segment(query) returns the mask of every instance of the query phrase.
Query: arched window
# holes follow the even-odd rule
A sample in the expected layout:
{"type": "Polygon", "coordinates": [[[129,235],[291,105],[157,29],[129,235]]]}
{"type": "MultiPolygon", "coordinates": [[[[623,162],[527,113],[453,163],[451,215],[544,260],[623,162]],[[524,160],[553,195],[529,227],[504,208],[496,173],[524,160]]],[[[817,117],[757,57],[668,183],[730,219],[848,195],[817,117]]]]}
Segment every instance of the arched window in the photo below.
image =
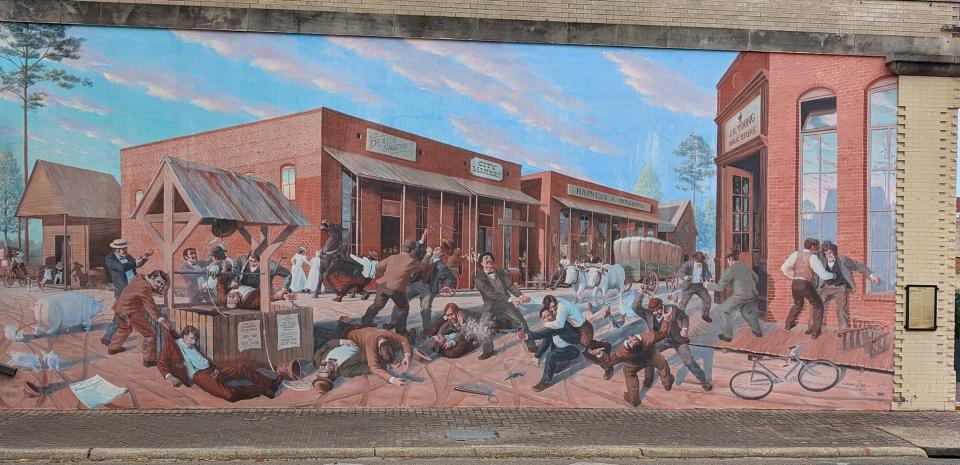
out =
{"type": "Polygon", "coordinates": [[[814,90],[806,94],[800,101],[800,189],[801,193],[799,206],[800,232],[798,243],[802,244],[807,237],[817,239],[822,243],[826,241],[837,242],[837,191],[838,187],[837,166],[838,153],[837,148],[837,98],[824,90],[814,90]]]}
{"type": "Polygon", "coordinates": [[[287,166],[282,168],[282,175],[281,186],[283,195],[290,200],[295,200],[296,196],[295,182],[296,180],[296,169],[292,166],[287,166]]]}
{"type": "Polygon", "coordinates": [[[135,206],[139,206],[144,197],[145,193],[141,190],[137,190],[135,194],[135,206]]]}
{"type": "Polygon", "coordinates": [[[896,220],[895,215],[896,199],[897,117],[897,82],[895,77],[878,81],[868,92],[867,110],[868,192],[868,267],[883,280],[879,285],[869,284],[869,292],[880,293],[893,293],[896,288],[896,220]]]}

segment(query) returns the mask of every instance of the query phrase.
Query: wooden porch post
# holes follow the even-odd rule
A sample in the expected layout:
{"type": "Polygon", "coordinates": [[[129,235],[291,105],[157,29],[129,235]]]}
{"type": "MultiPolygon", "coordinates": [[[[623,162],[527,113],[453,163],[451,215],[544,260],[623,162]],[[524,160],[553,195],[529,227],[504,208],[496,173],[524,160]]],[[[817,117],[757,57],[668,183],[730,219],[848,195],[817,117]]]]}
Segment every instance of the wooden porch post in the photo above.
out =
{"type": "MultiPolygon", "coordinates": [[[[67,272],[69,262],[68,258],[69,256],[69,246],[70,248],[68,233],[68,217],[65,213],[63,216],[64,225],[63,230],[64,231],[63,240],[61,261],[63,268],[63,283],[65,289],[69,289],[69,273],[67,272]]],[[[29,238],[27,238],[28,242],[29,238]]]]}

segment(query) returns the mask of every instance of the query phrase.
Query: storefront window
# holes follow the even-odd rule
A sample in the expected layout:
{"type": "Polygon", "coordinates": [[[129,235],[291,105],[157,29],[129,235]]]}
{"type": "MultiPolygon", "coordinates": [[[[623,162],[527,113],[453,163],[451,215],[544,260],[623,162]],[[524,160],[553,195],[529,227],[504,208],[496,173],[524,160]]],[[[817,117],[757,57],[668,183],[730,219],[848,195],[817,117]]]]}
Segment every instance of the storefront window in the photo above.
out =
{"type": "Polygon", "coordinates": [[[570,237],[570,211],[566,209],[562,209],[560,212],[559,223],[559,248],[561,256],[566,256],[569,260],[570,256],[570,249],[569,245],[570,237]]]}
{"type": "Polygon", "coordinates": [[[573,244],[575,249],[576,255],[575,257],[571,257],[571,260],[582,261],[586,260],[588,253],[590,253],[590,221],[591,215],[588,213],[580,212],[578,218],[577,228],[573,236],[573,244]]]}
{"type": "Polygon", "coordinates": [[[493,246],[494,205],[488,201],[480,200],[478,203],[478,236],[477,249],[478,253],[492,252],[493,246]]]}
{"type": "Polygon", "coordinates": [[[356,209],[357,207],[357,184],[352,174],[346,171],[342,171],[342,213],[341,218],[343,230],[342,235],[343,244],[350,247],[353,252],[357,253],[356,233],[357,219],[356,209]]]}
{"type": "Polygon", "coordinates": [[[427,222],[429,195],[427,191],[415,191],[415,210],[416,232],[416,237],[419,239],[427,228],[427,222]]]}
{"type": "Polygon", "coordinates": [[[836,122],[836,97],[829,97],[801,102],[801,172],[800,176],[801,194],[799,207],[801,228],[798,243],[802,244],[805,238],[836,242],[837,222],[837,145],[836,122]]]}
{"type": "Polygon", "coordinates": [[[870,292],[881,293],[890,293],[896,290],[896,221],[895,217],[896,197],[897,95],[897,88],[888,83],[869,92],[869,111],[868,147],[869,159],[868,241],[869,254],[868,266],[883,280],[878,286],[868,282],[870,292]]]}
{"type": "Polygon", "coordinates": [[[296,196],[295,182],[296,178],[296,169],[291,166],[282,167],[282,175],[281,186],[283,195],[290,200],[294,200],[296,196]]]}

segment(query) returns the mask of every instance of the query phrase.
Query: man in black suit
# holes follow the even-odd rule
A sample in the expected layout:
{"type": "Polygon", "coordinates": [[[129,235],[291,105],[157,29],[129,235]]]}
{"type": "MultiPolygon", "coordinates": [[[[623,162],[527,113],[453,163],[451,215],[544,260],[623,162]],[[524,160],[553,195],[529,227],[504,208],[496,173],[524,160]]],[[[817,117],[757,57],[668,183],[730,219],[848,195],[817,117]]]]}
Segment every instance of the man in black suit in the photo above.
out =
{"type": "MultiPolygon", "coordinates": [[[[519,336],[523,341],[530,342],[540,340],[544,341],[537,348],[536,355],[538,359],[545,357],[543,364],[544,368],[540,382],[532,387],[533,391],[540,392],[552,385],[554,376],[568,366],[580,356],[582,349],[580,342],[579,332],[570,325],[566,325],[559,329],[545,328],[537,332],[526,331],[519,336]]],[[[548,308],[543,308],[540,313],[541,320],[545,322],[551,322],[555,320],[556,314],[548,308]]]]}
{"type": "MultiPolygon", "coordinates": [[[[110,247],[115,251],[105,257],[105,267],[109,271],[114,288],[115,299],[119,297],[124,289],[137,273],[137,268],[143,266],[154,252],[152,249],[135,261],[128,253],[129,242],[124,239],[118,239],[111,242],[110,247]]],[[[101,343],[106,346],[110,346],[110,341],[120,325],[116,316],[101,337],[101,343]]]]}
{"type": "MultiPolygon", "coordinates": [[[[499,319],[509,321],[513,327],[528,331],[529,327],[519,309],[515,304],[523,304],[531,301],[530,297],[521,293],[514,283],[510,281],[505,270],[494,268],[495,259],[491,253],[483,253],[478,258],[481,268],[477,271],[474,280],[483,301],[481,315],[481,326],[485,328],[493,327],[494,321],[499,319]]],[[[491,333],[484,338],[480,360],[489,358],[494,354],[493,334],[491,333]]],[[[536,348],[532,341],[527,341],[527,348],[531,353],[535,352],[536,348]]]]}

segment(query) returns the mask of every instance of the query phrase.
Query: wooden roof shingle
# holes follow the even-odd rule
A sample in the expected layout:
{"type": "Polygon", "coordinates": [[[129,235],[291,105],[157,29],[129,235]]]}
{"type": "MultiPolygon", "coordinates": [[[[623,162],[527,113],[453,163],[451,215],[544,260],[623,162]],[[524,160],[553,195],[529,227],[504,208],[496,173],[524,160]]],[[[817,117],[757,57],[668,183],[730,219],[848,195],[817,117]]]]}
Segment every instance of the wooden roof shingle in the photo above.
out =
{"type": "Polygon", "coordinates": [[[59,164],[43,160],[37,160],[29,181],[17,209],[17,216],[25,218],[58,215],[66,215],[78,218],[120,219],[121,187],[111,174],[59,164]]]}

